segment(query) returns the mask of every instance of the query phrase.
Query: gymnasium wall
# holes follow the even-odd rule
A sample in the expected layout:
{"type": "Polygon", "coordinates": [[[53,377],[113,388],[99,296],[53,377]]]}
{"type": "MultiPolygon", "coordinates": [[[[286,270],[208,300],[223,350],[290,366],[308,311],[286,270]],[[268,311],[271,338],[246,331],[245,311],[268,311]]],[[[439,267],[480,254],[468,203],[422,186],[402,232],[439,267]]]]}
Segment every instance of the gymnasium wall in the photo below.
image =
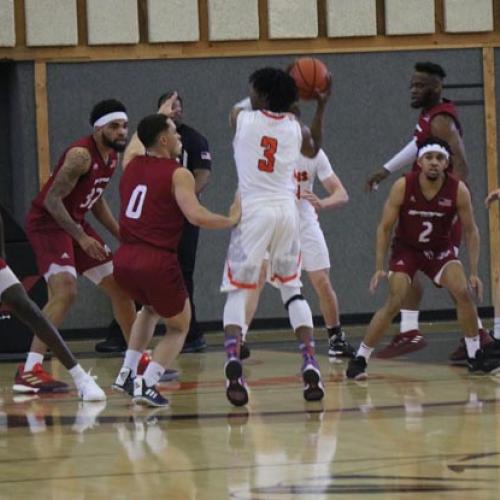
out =
{"type": "MultiPolygon", "coordinates": [[[[186,122],[198,128],[210,141],[214,166],[211,182],[202,199],[213,210],[226,211],[236,184],[227,114],[232,104],[246,95],[248,73],[263,65],[285,66],[299,55],[316,53],[334,73],[334,92],[327,112],[324,147],[352,198],[346,207],[320,215],[332,255],[332,274],[343,314],[371,313],[383,300],[382,290],[373,298],[366,290],[373,268],[375,230],[384,200],[393,178],[381,186],[378,192],[368,195],[363,192],[364,179],[409,140],[418,114],[409,107],[408,83],[416,60],[430,60],[442,64],[448,73],[444,95],[459,102],[471,172],[471,182],[477,219],[483,238],[480,272],[485,282],[485,305],[490,305],[489,225],[482,203],[487,190],[485,111],[483,100],[483,44],[492,37],[498,41],[494,23],[498,16],[496,4],[490,0],[474,1],[474,16],[468,0],[357,0],[355,10],[350,0],[287,1],[225,0],[92,1],[24,0],[24,10],[15,2],[0,0],[0,26],[13,22],[14,30],[1,30],[0,57],[10,53],[15,62],[0,65],[0,103],[9,103],[0,113],[0,124],[7,124],[7,134],[0,134],[0,201],[13,210],[18,221],[22,222],[31,199],[39,189],[39,170],[55,162],[70,141],[90,132],[87,119],[91,106],[100,99],[116,96],[127,104],[132,130],[142,116],[155,110],[158,95],[173,87],[184,97],[186,122]],[[37,129],[47,135],[48,162],[43,161],[36,125],[34,71],[33,61],[42,61],[46,68],[47,129],[37,129]],[[46,20],[56,11],[64,30],[48,30],[46,20]],[[448,50],[409,50],[414,46],[434,48],[442,43],[448,50]],[[176,11],[175,24],[164,9],[167,4],[176,11]],[[462,48],[454,33],[467,33],[462,48]]],[[[225,299],[218,291],[229,233],[202,231],[196,273],[198,315],[201,321],[219,320],[225,299]]],[[[88,328],[104,326],[111,320],[111,310],[104,297],[83,279],[79,283],[80,296],[64,326],[68,328],[88,328]]],[[[276,293],[266,289],[256,317],[264,318],[286,317],[276,293]]],[[[451,309],[447,296],[427,284],[423,310],[451,309]]],[[[118,174],[105,194],[116,213],[118,174]]],[[[320,312],[306,278],[305,294],[311,299],[314,315],[320,312]]],[[[304,104],[305,120],[311,117],[311,104],[304,104]]],[[[497,50],[495,54],[496,72],[500,70],[497,50]]]]}

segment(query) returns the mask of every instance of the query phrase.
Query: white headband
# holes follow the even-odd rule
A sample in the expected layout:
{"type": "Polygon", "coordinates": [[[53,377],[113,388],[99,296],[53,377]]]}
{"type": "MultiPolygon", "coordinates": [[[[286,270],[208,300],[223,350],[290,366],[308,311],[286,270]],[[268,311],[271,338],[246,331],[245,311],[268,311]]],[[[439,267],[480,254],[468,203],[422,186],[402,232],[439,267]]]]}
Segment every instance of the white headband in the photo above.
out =
{"type": "Polygon", "coordinates": [[[449,159],[449,152],[442,146],[438,144],[428,144],[419,149],[418,154],[418,159],[419,159],[425,154],[429,152],[438,152],[443,154],[446,158],[447,159],[449,159]]]}
{"type": "Polygon", "coordinates": [[[128,117],[126,113],[121,111],[116,111],[118,112],[113,112],[106,114],[102,116],[94,122],[93,126],[96,127],[100,127],[104,126],[113,121],[118,120],[124,120],[128,121],[128,117]]]}

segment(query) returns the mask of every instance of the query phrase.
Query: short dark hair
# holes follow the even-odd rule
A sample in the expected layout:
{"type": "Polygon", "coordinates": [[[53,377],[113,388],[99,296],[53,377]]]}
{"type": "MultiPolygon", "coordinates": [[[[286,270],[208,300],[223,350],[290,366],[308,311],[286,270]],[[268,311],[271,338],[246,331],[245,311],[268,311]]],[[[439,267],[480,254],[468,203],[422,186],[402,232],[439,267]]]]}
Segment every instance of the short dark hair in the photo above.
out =
{"type": "Polygon", "coordinates": [[[417,62],[414,67],[417,72],[425,73],[436,76],[441,79],[443,79],[447,76],[444,70],[440,65],[430,62],[417,62]]]}
{"type": "Polygon", "coordinates": [[[288,73],[281,69],[269,67],[264,67],[253,72],[250,76],[249,81],[257,93],[267,100],[269,111],[278,112],[288,112],[292,104],[298,100],[298,90],[295,81],[288,73]]]}
{"type": "Polygon", "coordinates": [[[139,122],[137,130],[138,137],[146,148],[153,146],[156,142],[159,135],[164,131],[168,130],[169,126],[166,115],[158,113],[152,114],[145,117],[139,122]]]}
{"type": "MultiPolygon", "coordinates": [[[[160,96],[158,100],[157,108],[158,108],[177,91],[171,90],[168,91],[160,96]]],[[[180,102],[183,107],[183,101],[181,97],[178,92],[177,97],[177,98],[180,102]]]]}
{"type": "Polygon", "coordinates": [[[424,147],[428,145],[434,145],[436,144],[444,148],[449,153],[450,157],[452,153],[448,142],[436,137],[431,136],[426,139],[422,141],[417,144],[419,152],[423,147],[424,147]]]}
{"type": "Polygon", "coordinates": [[[107,114],[115,112],[126,112],[126,108],[123,103],[115,99],[107,99],[101,101],[94,105],[90,114],[89,121],[91,126],[94,126],[94,124],[98,119],[107,114]]]}

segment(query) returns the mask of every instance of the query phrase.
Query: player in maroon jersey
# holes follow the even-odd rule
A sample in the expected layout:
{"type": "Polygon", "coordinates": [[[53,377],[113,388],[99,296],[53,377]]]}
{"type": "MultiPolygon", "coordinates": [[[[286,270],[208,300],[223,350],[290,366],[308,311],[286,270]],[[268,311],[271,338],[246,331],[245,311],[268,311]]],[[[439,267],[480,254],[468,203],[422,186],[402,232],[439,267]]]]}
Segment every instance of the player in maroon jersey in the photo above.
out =
{"type": "Polygon", "coordinates": [[[423,272],[438,286],[446,288],[454,299],[460,324],[465,338],[470,373],[500,373],[500,359],[489,356],[481,349],[478,331],[476,306],[469,291],[469,286],[473,289],[480,301],[482,297],[482,284],[477,274],[479,257],[479,234],[474,218],[469,191],[463,182],[446,172],[449,164],[450,148],[446,142],[430,137],[421,144],[417,154],[420,171],[412,171],[394,183],[384,207],[382,218],[377,230],[376,251],[376,270],[370,282],[370,292],[374,292],[381,280],[388,276],[389,294],[384,306],[375,313],[354,359],[350,361],[346,374],[349,379],[366,379],[366,366],[375,346],[398,312],[411,287],[411,283],[417,271],[423,272]],[[461,263],[456,257],[453,239],[453,224],[456,217],[461,221],[469,256],[470,275],[468,280],[461,263]],[[392,230],[397,221],[398,225],[393,240],[388,274],[385,270],[384,262],[392,230]]]}
{"type": "Polygon", "coordinates": [[[164,114],[159,113],[145,117],[139,124],[137,134],[145,149],[145,154],[139,154],[130,160],[120,182],[120,234],[122,243],[114,258],[114,273],[116,280],[132,298],[143,305],[134,324],[124,362],[113,387],[132,396],[135,402],[160,407],[168,405],[168,401],[154,388],[165,370],[169,368],[181,350],[190,324],[190,305],[177,254],[177,250],[186,219],[192,224],[209,229],[219,229],[230,228],[238,223],[241,213],[239,200],[234,203],[227,217],[211,212],[200,204],[195,192],[195,182],[192,173],[175,160],[183,147],[174,122],[164,114]],[[143,376],[137,375],[137,367],[142,354],[151,340],[156,324],[161,318],[167,326],[167,334],[153,351],[153,358],[147,367],[143,376]]]}
{"type": "MultiPolygon", "coordinates": [[[[124,104],[115,100],[104,100],[95,105],[90,116],[90,123],[93,128],[93,133],[73,143],[62,155],[52,175],[33,201],[27,216],[27,234],[36,256],[39,273],[47,280],[49,299],[43,311],[56,327],[61,324],[76,297],[76,274],[82,274],[99,287],[110,297],[115,315],[127,339],[135,316],[135,309],[132,301],[117,285],[112,274],[112,255],[104,242],[85,219],[86,212],[91,211],[97,220],[115,237],[119,237],[118,224],[102,195],[117,166],[117,153],[125,149],[128,130],[128,121],[124,104]]],[[[14,390],[25,392],[48,389],[49,386],[61,391],[67,385],[56,381],[42,369],[43,357],[47,346],[35,335],[25,364],[18,367],[14,390]],[[44,376],[34,377],[34,371],[44,376]]]]}
{"type": "MultiPolygon", "coordinates": [[[[81,398],[85,401],[101,401],[106,399],[106,395],[99,386],[95,383],[94,378],[83,370],[67,347],[56,328],[49,321],[27,294],[24,288],[5,261],[5,252],[3,222],[0,214],[0,303],[11,311],[47,344],[71,375],[81,398]]],[[[40,387],[35,387],[32,392],[51,392],[55,387],[46,380],[46,384],[40,387]]],[[[35,370],[31,375],[33,381],[44,377],[40,372],[35,370]]]]}
{"type": "MultiPolygon", "coordinates": [[[[415,64],[415,71],[410,82],[411,106],[421,110],[412,140],[380,169],[367,180],[367,187],[369,191],[376,189],[380,183],[392,173],[399,170],[405,166],[412,165],[417,168],[416,156],[418,145],[431,136],[446,141],[450,146],[452,155],[449,167],[458,178],[466,182],[468,175],[467,161],[462,137],[463,133],[457,111],[454,103],[442,97],[442,83],[447,74],[440,65],[429,62],[420,62],[415,64]]],[[[377,354],[377,357],[388,358],[408,353],[425,347],[426,341],[419,331],[418,318],[423,291],[421,282],[417,277],[413,282],[411,290],[402,306],[400,333],[396,335],[388,346],[377,354]]],[[[467,359],[465,345],[462,341],[457,349],[449,356],[452,361],[462,361],[467,359]]],[[[491,340],[478,317],[478,323],[482,346],[487,345],[491,340]]],[[[457,253],[461,240],[460,224],[456,224],[454,228],[453,238],[457,253]]]]}

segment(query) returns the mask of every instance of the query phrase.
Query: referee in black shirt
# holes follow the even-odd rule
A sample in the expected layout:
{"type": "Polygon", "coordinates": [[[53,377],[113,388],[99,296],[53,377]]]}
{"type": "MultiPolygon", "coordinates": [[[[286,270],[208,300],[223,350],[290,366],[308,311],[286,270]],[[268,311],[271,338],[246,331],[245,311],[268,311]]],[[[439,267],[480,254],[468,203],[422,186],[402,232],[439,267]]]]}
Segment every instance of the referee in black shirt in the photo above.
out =
{"type": "MultiPolygon", "coordinates": [[[[195,190],[198,197],[208,184],[211,172],[211,156],[207,139],[195,129],[183,123],[183,102],[179,94],[172,108],[173,113],[172,118],[175,123],[182,142],[182,153],[179,160],[182,165],[191,171],[195,179],[195,190]]],[[[194,289],[193,275],[195,269],[196,253],[199,235],[199,227],[193,225],[186,221],[178,250],[178,256],[186,287],[188,291],[192,313],[190,326],[182,352],[186,353],[201,352],[207,347],[203,332],[200,329],[196,319],[196,311],[193,299],[194,289]]],[[[158,108],[172,95],[173,90],[159,97],[158,108]]]]}

